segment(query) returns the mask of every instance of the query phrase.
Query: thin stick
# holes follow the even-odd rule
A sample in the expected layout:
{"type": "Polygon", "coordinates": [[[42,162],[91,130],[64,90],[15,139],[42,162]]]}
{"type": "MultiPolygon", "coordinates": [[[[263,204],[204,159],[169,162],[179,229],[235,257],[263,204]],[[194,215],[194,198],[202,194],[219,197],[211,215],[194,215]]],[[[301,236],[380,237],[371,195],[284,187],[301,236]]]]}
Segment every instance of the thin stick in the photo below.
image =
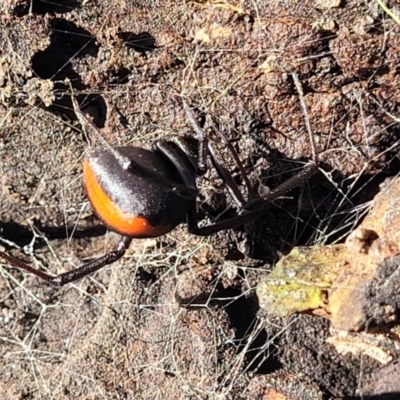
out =
{"type": "Polygon", "coordinates": [[[314,139],[312,131],[309,117],[308,113],[307,106],[304,99],[304,94],[302,85],[298,77],[297,73],[293,72],[292,75],[293,80],[295,84],[299,97],[300,102],[303,112],[305,120],[307,130],[311,146],[312,157],[314,161],[315,164],[319,163],[318,162],[318,156],[316,150],[314,139]]]}

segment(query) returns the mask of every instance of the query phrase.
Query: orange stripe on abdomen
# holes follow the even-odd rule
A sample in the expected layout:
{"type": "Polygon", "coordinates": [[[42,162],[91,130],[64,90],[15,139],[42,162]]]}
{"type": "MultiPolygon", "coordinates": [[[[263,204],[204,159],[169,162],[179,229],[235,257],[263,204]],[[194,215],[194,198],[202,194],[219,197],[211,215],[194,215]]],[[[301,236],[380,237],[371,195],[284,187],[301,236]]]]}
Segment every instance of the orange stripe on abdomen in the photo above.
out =
{"type": "Polygon", "coordinates": [[[87,196],[97,216],[112,230],[128,237],[145,238],[160,236],[170,231],[172,227],[160,226],[153,227],[146,218],[128,213],[120,209],[110,198],[104,191],[99,183],[91,166],[90,161],[86,159],[83,166],[83,178],[87,196]]]}

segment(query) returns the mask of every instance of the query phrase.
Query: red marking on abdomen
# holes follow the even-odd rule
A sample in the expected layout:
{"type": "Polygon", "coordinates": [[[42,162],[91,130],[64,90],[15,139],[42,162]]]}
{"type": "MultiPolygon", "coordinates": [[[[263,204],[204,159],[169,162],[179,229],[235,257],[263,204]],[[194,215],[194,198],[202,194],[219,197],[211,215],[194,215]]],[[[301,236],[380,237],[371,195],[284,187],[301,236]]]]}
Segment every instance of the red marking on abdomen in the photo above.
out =
{"type": "Polygon", "coordinates": [[[171,231],[171,227],[165,226],[152,226],[146,218],[130,214],[120,209],[110,198],[104,191],[99,183],[91,166],[89,160],[85,160],[83,167],[83,178],[87,196],[95,212],[102,221],[112,230],[128,237],[147,238],[160,236],[171,231]]]}

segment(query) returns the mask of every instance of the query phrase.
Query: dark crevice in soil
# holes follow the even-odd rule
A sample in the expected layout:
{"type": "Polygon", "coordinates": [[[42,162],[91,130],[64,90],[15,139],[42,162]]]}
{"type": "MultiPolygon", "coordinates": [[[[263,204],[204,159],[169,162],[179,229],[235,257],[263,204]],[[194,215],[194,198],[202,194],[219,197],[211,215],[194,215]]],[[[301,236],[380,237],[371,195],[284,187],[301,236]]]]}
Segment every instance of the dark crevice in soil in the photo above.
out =
{"type": "Polygon", "coordinates": [[[50,1],[42,0],[31,0],[25,4],[21,4],[17,5],[14,10],[14,14],[18,17],[22,17],[26,15],[30,12],[30,7],[32,14],[42,15],[58,13],[59,14],[69,13],[80,6],[82,2],[75,0],[54,0],[50,1]]]}
{"type": "MultiPolygon", "coordinates": [[[[55,227],[41,226],[39,222],[37,225],[37,230],[45,235],[47,239],[52,240],[71,238],[71,234],[74,239],[80,239],[98,237],[104,235],[108,229],[100,224],[95,226],[82,229],[59,227],[55,227]]],[[[31,243],[34,237],[31,230],[15,222],[8,222],[4,223],[0,223],[0,229],[1,235],[4,239],[14,243],[21,247],[22,247],[31,243]]],[[[35,247],[39,248],[46,245],[39,240],[35,241],[35,247]]]]}
{"type": "Polygon", "coordinates": [[[116,70],[110,70],[108,73],[108,81],[110,85],[118,85],[125,84],[129,82],[129,77],[132,72],[132,71],[127,68],[123,67],[120,68],[116,70]]]}
{"type": "MultiPolygon", "coordinates": [[[[71,121],[76,119],[73,109],[71,98],[71,89],[65,80],[69,80],[73,89],[79,92],[86,91],[88,88],[83,82],[81,77],[75,71],[73,65],[73,61],[87,56],[96,57],[98,53],[99,47],[96,43],[96,39],[86,30],[81,28],[69,21],[60,18],[56,18],[51,21],[52,30],[52,34],[50,35],[51,43],[45,50],[37,52],[32,58],[32,68],[36,75],[43,79],[49,79],[54,82],[54,92],[56,99],[50,107],[45,108],[58,115],[67,116],[71,121]]],[[[93,118],[96,125],[100,127],[104,127],[106,118],[106,105],[104,99],[99,94],[82,94],[77,96],[78,101],[87,111],[93,118]]]]}
{"type": "MultiPolygon", "coordinates": [[[[257,322],[257,307],[254,298],[247,298],[240,295],[240,290],[230,287],[225,289],[221,287],[218,291],[218,298],[225,297],[231,299],[237,296],[239,298],[232,302],[232,300],[227,300],[227,304],[224,308],[229,317],[230,323],[235,331],[235,342],[239,343],[237,350],[239,354],[247,344],[249,335],[257,322]]],[[[261,374],[270,373],[280,369],[282,365],[277,358],[277,354],[271,354],[270,349],[260,352],[260,348],[268,341],[268,337],[265,331],[261,330],[256,337],[253,337],[250,345],[246,353],[246,369],[250,372],[261,374]]]]}
{"type": "Polygon", "coordinates": [[[146,57],[146,52],[150,52],[158,48],[155,44],[155,38],[148,32],[142,32],[138,34],[131,32],[118,32],[118,36],[128,48],[130,48],[146,57]]]}

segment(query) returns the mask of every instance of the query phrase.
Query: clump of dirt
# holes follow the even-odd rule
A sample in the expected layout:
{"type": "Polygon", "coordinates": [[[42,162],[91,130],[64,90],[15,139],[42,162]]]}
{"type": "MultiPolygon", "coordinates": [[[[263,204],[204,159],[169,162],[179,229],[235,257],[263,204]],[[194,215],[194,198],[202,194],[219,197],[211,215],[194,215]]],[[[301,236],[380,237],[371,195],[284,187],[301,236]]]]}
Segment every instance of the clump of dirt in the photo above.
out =
{"type": "MultiPolygon", "coordinates": [[[[206,239],[189,235],[182,227],[156,241],[138,241],[122,261],[63,289],[50,288],[33,277],[6,267],[0,270],[0,355],[3,364],[0,385],[4,398],[168,398],[197,397],[268,398],[274,391],[294,400],[309,392],[312,399],[340,398],[362,389],[364,382],[356,380],[377,367],[373,362],[337,355],[325,341],[311,356],[308,350],[327,332],[328,324],[310,317],[300,317],[299,322],[277,321],[273,329],[257,318],[253,289],[270,264],[295,245],[339,242],[360,222],[384,177],[398,173],[398,82],[399,26],[374,3],[356,1],[307,2],[173,1],[142,2],[7,0],[0,5],[0,152],[1,158],[0,243],[8,252],[52,273],[60,273],[102,255],[117,242],[93,216],[81,186],[82,158],[87,147],[100,145],[78,123],[70,99],[74,95],[111,144],[148,146],[176,135],[194,135],[185,115],[182,98],[192,107],[202,123],[211,119],[211,128],[226,135],[241,159],[255,193],[286,182],[312,158],[312,148],[307,125],[309,121],[320,162],[320,171],[305,184],[269,205],[264,217],[235,230],[225,231],[206,239]],[[296,73],[303,87],[306,116],[292,77],[296,73]],[[323,366],[317,374],[315,364],[323,366]]],[[[199,179],[199,216],[207,222],[235,215],[238,211],[214,171],[199,179]]],[[[239,170],[221,136],[211,136],[220,158],[246,194],[239,170]]]]}

